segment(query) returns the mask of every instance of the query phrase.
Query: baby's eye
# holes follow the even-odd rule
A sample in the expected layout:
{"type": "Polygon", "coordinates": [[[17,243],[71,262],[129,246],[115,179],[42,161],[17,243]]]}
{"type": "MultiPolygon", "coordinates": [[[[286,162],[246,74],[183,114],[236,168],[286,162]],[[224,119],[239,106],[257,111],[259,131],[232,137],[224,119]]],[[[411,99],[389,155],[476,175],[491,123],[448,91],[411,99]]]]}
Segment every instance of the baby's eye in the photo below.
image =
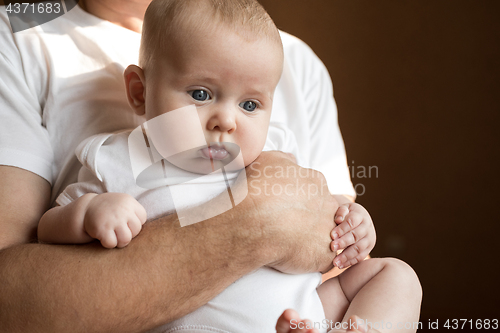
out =
{"type": "Polygon", "coordinates": [[[188,92],[192,97],[194,99],[198,101],[205,101],[209,99],[210,97],[207,91],[203,90],[195,90],[188,92]]]}
{"type": "Polygon", "coordinates": [[[252,112],[257,108],[257,104],[254,102],[250,101],[241,102],[239,106],[245,110],[245,111],[252,112]]]}

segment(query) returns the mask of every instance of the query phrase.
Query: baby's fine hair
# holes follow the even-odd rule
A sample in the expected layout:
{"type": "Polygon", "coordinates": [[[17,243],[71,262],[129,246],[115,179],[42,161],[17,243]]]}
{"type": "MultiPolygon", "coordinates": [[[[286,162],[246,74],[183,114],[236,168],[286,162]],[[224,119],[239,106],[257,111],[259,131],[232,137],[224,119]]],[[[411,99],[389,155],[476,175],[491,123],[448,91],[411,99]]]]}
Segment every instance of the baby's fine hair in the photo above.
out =
{"type": "Polygon", "coordinates": [[[257,0],[153,0],[146,11],[143,26],[139,60],[139,64],[144,70],[152,62],[153,58],[166,48],[179,31],[196,31],[196,29],[214,29],[222,26],[237,32],[241,36],[249,39],[257,37],[262,38],[268,38],[281,46],[281,39],[277,28],[269,15],[257,0]]]}

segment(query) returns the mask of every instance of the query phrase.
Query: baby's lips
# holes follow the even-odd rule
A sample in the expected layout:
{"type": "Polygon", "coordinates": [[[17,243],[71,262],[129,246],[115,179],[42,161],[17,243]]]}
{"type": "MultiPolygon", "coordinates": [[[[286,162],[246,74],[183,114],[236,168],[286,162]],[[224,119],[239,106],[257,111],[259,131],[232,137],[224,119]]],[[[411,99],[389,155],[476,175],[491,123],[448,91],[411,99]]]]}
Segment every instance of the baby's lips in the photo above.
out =
{"type": "Polygon", "coordinates": [[[200,150],[202,154],[202,157],[207,158],[205,159],[221,160],[225,159],[229,154],[229,153],[225,148],[224,146],[210,146],[212,147],[207,147],[200,150]]]}

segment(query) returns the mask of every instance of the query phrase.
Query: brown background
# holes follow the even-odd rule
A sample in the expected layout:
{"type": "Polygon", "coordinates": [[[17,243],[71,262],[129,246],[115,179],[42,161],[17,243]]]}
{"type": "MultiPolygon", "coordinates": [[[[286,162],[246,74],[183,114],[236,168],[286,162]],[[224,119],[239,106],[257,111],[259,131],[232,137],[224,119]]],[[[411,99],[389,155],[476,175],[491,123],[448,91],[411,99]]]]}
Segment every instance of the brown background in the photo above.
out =
{"type": "Polygon", "coordinates": [[[354,168],[353,182],[359,192],[366,191],[358,199],[370,212],[376,225],[378,240],[372,255],[398,257],[412,265],[419,275],[424,291],[421,320],[426,328],[429,320],[439,319],[441,330],[445,319],[500,319],[499,258],[497,254],[500,218],[498,189],[500,185],[498,170],[500,137],[497,128],[500,123],[500,1],[470,0],[342,0],[260,0],[280,28],[297,36],[307,42],[325,63],[332,77],[339,114],[339,119],[347,151],[349,164],[354,168]],[[370,166],[378,167],[378,178],[373,168],[371,178],[356,177],[359,171],[370,166]]]}

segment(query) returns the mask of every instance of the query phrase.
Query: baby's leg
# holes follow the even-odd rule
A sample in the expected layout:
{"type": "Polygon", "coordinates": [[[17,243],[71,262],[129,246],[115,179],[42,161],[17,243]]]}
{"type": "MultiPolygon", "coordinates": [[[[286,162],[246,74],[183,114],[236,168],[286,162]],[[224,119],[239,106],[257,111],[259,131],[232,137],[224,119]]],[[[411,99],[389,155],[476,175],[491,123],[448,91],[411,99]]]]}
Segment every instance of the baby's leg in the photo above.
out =
{"type": "Polygon", "coordinates": [[[339,275],[326,281],[320,285],[317,289],[318,294],[321,300],[326,317],[328,319],[329,323],[333,323],[330,328],[330,329],[334,328],[335,323],[342,323],[342,322],[350,304],[349,300],[344,293],[340,284],[339,275]]]}
{"type": "Polygon", "coordinates": [[[338,285],[343,294],[340,303],[341,309],[344,313],[340,321],[347,323],[349,317],[356,315],[381,332],[416,332],[418,322],[422,293],[419,281],[413,269],[405,263],[400,260],[389,258],[369,259],[349,268],[338,277],[338,281],[328,280],[318,288],[318,293],[321,299],[328,319],[338,323],[339,310],[333,308],[339,304],[331,299],[338,296],[338,285]],[[343,305],[345,301],[349,302],[347,306],[343,305]],[[405,325],[410,328],[405,330],[405,325]]]}

